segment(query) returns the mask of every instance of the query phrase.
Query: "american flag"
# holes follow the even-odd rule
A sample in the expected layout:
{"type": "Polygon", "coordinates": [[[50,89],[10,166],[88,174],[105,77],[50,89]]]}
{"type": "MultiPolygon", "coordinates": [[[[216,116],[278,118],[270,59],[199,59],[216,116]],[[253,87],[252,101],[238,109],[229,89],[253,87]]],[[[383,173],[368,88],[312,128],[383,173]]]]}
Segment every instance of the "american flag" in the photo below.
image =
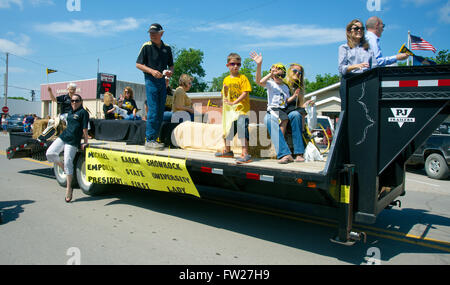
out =
{"type": "Polygon", "coordinates": [[[420,37],[410,35],[411,41],[411,50],[430,50],[434,52],[436,52],[436,50],[431,44],[420,37]]]}

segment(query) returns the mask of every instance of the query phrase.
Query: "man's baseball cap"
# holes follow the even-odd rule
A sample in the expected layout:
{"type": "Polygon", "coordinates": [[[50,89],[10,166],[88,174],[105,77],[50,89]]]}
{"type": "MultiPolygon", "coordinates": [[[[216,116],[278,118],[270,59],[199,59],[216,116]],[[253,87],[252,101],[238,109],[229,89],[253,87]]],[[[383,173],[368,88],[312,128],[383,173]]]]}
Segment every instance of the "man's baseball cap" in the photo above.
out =
{"type": "Polygon", "coordinates": [[[153,25],[152,23],[148,31],[149,33],[152,32],[159,32],[164,31],[161,25],[157,23],[153,23],[153,25]]]}

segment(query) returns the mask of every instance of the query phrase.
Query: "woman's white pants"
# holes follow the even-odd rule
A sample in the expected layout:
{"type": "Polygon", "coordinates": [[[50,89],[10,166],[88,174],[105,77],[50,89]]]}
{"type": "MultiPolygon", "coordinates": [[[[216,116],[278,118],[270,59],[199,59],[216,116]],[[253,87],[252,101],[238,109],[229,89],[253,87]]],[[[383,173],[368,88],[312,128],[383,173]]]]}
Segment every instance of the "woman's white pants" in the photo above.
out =
{"type": "Polygon", "coordinates": [[[46,155],[48,161],[54,163],[60,162],[60,153],[64,150],[64,171],[66,175],[73,175],[74,163],[74,159],[77,152],[77,147],[65,143],[58,137],[51,145],[47,150],[46,155]]]}

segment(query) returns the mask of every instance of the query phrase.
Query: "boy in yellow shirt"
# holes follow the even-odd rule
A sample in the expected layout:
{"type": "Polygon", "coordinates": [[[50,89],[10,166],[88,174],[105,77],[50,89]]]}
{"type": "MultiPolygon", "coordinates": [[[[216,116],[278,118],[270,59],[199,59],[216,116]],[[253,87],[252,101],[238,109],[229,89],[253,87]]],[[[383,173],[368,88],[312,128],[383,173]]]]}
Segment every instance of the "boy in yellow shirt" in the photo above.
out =
{"type": "Polygon", "coordinates": [[[251,92],[251,86],[247,77],[239,72],[241,65],[241,57],[235,53],[231,53],[227,58],[227,66],[231,74],[224,79],[222,92],[223,102],[222,123],[224,132],[223,136],[225,144],[225,148],[221,151],[215,154],[216,157],[234,157],[234,154],[231,150],[230,145],[236,133],[236,131],[241,142],[242,148],[242,154],[236,161],[238,164],[252,162],[251,157],[248,153],[249,139],[249,135],[248,126],[249,122],[248,113],[250,110],[250,105],[249,92],[251,92]]]}

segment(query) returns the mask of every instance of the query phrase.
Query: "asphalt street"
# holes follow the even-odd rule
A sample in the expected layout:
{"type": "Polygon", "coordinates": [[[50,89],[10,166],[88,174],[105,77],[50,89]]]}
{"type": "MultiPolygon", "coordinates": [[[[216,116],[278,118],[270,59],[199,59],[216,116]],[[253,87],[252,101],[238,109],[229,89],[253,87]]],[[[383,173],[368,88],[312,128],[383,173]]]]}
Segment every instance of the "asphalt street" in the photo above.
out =
{"type": "Polygon", "coordinates": [[[0,226],[0,264],[98,264],[203,265],[244,264],[297,265],[378,264],[388,265],[401,264],[424,264],[439,265],[450,264],[450,180],[438,181],[427,178],[422,169],[407,173],[407,195],[401,198],[401,207],[383,211],[374,225],[355,225],[356,229],[367,232],[367,241],[348,247],[332,243],[328,240],[335,235],[336,228],[332,221],[323,220],[308,216],[295,216],[200,199],[183,197],[172,194],[121,187],[113,187],[104,195],[93,197],[84,195],[78,188],[74,192],[74,201],[69,204],[64,202],[65,189],[57,184],[50,164],[29,159],[7,160],[5,151],[9,143],[8,136],[1,134],[0,140],[0,209],[3,213],[3,222],[0,226]]]}

